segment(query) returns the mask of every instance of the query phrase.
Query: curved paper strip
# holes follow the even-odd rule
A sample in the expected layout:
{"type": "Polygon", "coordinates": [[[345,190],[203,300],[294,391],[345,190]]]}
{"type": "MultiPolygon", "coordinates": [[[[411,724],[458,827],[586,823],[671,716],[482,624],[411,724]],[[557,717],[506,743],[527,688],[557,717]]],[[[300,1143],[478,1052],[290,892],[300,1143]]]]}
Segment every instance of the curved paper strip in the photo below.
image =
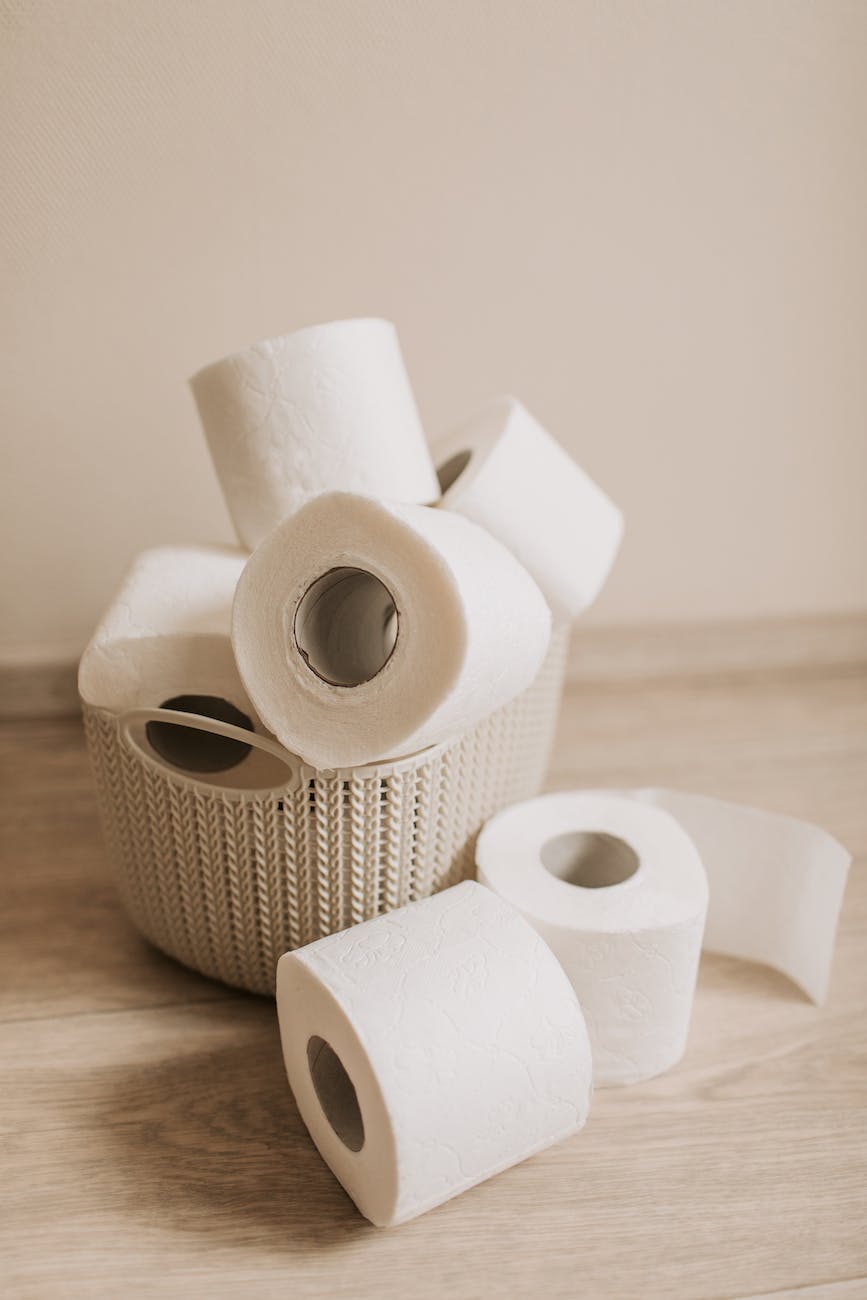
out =
{"type": "Polygon", "coordinates": [[[785,974],[819,1005],[827,998],[836,932],[851,856],[842,845],[822,828],[793,818],[705,796],[665,789],[649,788],[626,793],[666,811],[678,821],[696,845],[708,877],[710,896],[704,943],[707,950],[767,965],[785,974]]]}

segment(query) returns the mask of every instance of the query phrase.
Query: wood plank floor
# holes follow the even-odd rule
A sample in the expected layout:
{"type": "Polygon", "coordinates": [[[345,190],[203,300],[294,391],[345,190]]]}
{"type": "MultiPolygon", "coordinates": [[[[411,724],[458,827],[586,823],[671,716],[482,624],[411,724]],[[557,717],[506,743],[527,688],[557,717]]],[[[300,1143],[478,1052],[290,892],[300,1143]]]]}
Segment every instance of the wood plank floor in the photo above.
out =
{"type": "Polygon", "coordinates": [[[642,1086],[597,1092],[587,1129],[580,1134],[401,1229],[380,1233],[361,1220],[307,1139],[283,1076],[273,1004],[229,991],[178,967],[140,941],[120,912],[99,827],[80,726],[73,720],[11,721],[0,728],[2,828],[0,988],[0,1293],[18,1298],[121,1296],[554,1297],[783,1297],[849,1300],[867,1291],[867,665],[787,663],[785,669],[572,684],[566,696],[550,788],[606,784],[669,784],[745,801],[816,821],[837,835],[857,856],[846,895],[829,1002],[819,1011],[771,971],[721,958],[704,957],[688,1054],[677,1070],[642,1086]]]}

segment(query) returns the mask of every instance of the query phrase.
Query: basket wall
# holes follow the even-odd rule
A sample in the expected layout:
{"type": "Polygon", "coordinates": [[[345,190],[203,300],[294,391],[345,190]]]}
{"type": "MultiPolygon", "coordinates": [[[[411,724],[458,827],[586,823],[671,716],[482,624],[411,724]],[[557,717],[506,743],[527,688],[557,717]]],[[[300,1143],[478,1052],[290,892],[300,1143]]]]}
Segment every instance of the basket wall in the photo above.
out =
{"type": "Polygon", "coordinates": [[[133,743],[115,714],[83,704],[84,719],[106,833],[125,907],[138,929],[162,951],[206,975],[257,993],[273,994],[276,963],[282,953],[473,876],[474,839],[485,820],[500,808],[538,793],[544,779],[559,708],[568,639],[566,628],[554,632],[549,653],[536,681],[521,696],[454,741],[400,761],[328,773],[295,764],[298,780],[270,790],[229,789],[172,768],[146,746],[133,743]]]}

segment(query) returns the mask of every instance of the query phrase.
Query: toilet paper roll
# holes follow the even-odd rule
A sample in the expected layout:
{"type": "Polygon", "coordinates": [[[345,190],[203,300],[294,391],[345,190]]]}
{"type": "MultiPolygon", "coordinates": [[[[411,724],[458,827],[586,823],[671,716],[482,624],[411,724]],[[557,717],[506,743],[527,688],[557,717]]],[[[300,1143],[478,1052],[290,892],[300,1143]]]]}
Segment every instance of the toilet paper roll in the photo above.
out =
{"type": "Polygon", "coordinates": [[[560,958],[584,1008],[593,1049],[595,1083],[628,1083],[652,1076],[676,1063],[684,1049],[706,908],[705,948],[778,967],[818,1002],[826,996],[837,922],[850,859],[845,849],[819,827],[706,797],[650,788],[634,791],[591,791],[550,795],[505,810],[489,821],[477,839],[478,878],[522,911],[560,958]]]}
{"type": "Polygon", "coordinates": [[[430,503],[438,498],[437,481],[393,325],[385,320],[357,319],[315,326],[258,344],[204,368],[190,382],[224,495],[239,537],[251,549],[309,498],[332,489],[345,489],[415,503],[430,503]]]}
{"type": "MultiPolygon", "coordinates": [[[[101,620],[82,657],[78,677],[79,693],[86,704],[120,714],[134,709],[166,707],[207,716],[250,730],[265,732],[238,674],[231,645],[231,611],[235,588],[247,558],[246,553],[225,547],[190,546],[154,548],[139,555],[101,620]]],[[[180,767],[199,772],[224,770],[244,756],[244,747],[235,742],[159,723],[149,728],[150,741],[160,755],[180,767]]]]}
{"type": "Polygon", "coordinates": [[[489,821],[478,838],[476,853],[479,880],[518,908],[554,951],[576,991],[586,1018],[592,1048],[594,1079],[596,1084],[631,1083],[656,1075],[678,1062],[685,1049],[708,899],[707,881],[696,847],[671,816],[660,810],[614,794],[587,792],[548,795],[507,809],[489,821]]]}
{"type": "Polygon", "coordinates": [[[302,1117],[322,1156],[364,1216],[380,1227],[403,1223],[582,1128],[589,1109],[592,1069],[584,1019],[571,986],[547,946],[515,911],[475,882],[468,882],[282,956],[277,968],[277,1001],[285,1066],[302,1117]]]}
{"type": "Polygon", "coordinates": [[[317,497],[273,532],[251,557],[238,584],[233,613],[233,645],[241,676],[260,716],[285,746],[318,768],[342,767],[405,755],[453,737],[520,693],[534,678],[544,658],[550,634],[550,613],[539,589],[512,555],[481,529],[461,517],[421,506],[399,505],[341,492],[317,497]]]}
{"type": "Polygon", "coordinates": [[[574,619],[595,600],[607,577],[617,553],[624,527],[621,512],[538,422],[516,399],[505,397],[490,402],[436,444],[434,450],[442,492],[441,507],[462,514],[480,524],[506,545],[534,577],[556,617],[574,619]]]}

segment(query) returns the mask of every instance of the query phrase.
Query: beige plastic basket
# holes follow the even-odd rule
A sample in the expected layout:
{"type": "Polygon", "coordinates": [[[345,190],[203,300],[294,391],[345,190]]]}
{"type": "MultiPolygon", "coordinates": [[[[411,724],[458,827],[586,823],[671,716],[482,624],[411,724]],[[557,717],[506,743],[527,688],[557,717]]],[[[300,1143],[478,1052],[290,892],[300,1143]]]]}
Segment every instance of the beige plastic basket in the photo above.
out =
{"type": "Polygon", "coordinates": [[[560,701],[569,629],[554,632],[548,655],[535,682],[521,696],[454,741],[400,760],[346,770],[320,771],[303,764],[272,739],[198,715],[163,709],[139,709],[120,716],[83,703],[85,725],[105,827],[125,905],[138,929],[162,951],[206,975],[258,993],[273,994],[276,963],[283,952],[440,890],[472,875],[474,839],[484,821],[504,805],[538,794],[546,771],[560,701]],[[173,768],[150,744],[147,725],[158,720],[237,740],[252,748],[233,769],[204,777],[173,768]]]}

